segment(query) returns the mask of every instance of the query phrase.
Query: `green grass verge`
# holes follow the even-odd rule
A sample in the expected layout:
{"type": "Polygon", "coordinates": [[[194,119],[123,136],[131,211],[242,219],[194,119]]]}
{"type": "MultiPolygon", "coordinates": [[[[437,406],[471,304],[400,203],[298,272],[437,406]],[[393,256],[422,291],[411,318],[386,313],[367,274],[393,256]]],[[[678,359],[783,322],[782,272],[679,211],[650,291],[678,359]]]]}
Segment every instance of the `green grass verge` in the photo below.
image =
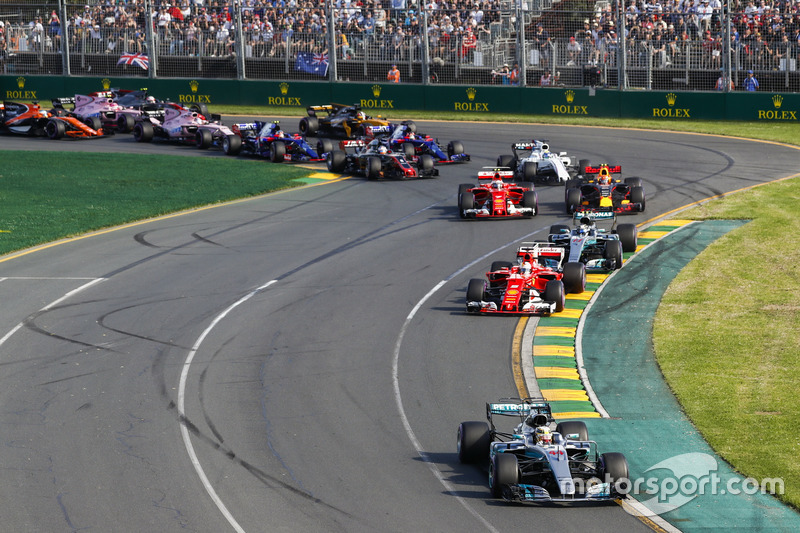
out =
{"type": "Polygon", "coordinates": [[[274,165],[265,161],[224,158],[191,158],[167,155],[150,155],[3,151],[0,174],[0,254],[107,227],[177,211],[254,195],[304,184],[293,179],[308,175],[308,170],[287,165],[274,165]]]}
{"type": "Polygon", "coordinates": [[[800,509],[800,464],[796,460],[800,447],[797,425],[800,417],[800,251],[794,241],[793,232],[800,222],[800,179],[794,178],[732,195],[681,213],[680,218],[699,219],[752,219],[749,223],[718,240],[685,267],[670,286],[660,304],[654,326],[654,342],[657,359],[670,386],[690,418],[713,448],[742,474],[756,479],[781,478],[785,481],[784,501],[800,509]]]}

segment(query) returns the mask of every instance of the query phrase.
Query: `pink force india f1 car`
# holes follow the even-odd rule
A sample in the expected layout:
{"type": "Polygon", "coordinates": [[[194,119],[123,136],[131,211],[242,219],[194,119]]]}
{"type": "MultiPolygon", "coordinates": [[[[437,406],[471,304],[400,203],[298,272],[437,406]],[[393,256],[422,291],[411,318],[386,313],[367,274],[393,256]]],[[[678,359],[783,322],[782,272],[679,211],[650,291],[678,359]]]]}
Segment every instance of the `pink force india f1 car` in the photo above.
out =
{"type": "Polygon", "coordinates": [[[242,138],[220,122],[220,115],[212,115],[211,120],[194,110],[185,109],[165,108],[163,122],[154,117],[142,116],[135,124],[133,130],[133,137],[138,142],[150,142],[155,138],[195,144],[198,148],[205,149],[211,146],[218,146],[228,155],[238,154],[242,147],[242,138]]]}

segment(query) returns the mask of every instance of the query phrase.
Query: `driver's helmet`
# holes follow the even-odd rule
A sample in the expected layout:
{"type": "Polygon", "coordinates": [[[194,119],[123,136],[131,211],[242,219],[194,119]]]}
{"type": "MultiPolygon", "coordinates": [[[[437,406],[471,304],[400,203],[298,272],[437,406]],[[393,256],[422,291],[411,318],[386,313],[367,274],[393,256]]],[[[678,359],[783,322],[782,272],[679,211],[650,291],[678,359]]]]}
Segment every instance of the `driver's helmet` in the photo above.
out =
{"type": "Polygon", "coordinates": [[[275,132],[274,136],[279,137],[284,137],[285,135],[284,131],[279,129],[275,132]]]}
{"type": "Polygon", "coordinates": [[[534,434],[535,436],[536,443],[542,445],[548,445],[552,444],[552,433],[549,428],[543,426],[537,427],[534,434]]]}
{"type": "Polygon", "coordinates": [[[592,220],[588,217],[582,217],[580,220],[580,224],[583,225],[591,226],[592,224],[592,220]]]}
{"type": "Polygon", "coordinates": [[[361,111],[360,111],[356,114],[356,118],[359,120],[366,120],[366,118],[367,118],[365,113],[361,111]]]}
{"type": "Polygon", "coordinates": [[[607,185],[611,183],[611,177],[608,168],[604,167],[601,167],[599,174],[598,181],[600,184],[607,185]]]}
{"type": "Polygon", "coordinates": [[[525,261],[520,268],[520,273],[524,275],[528,275],[531,273],[532,269],[532,263],[525,261]]]}
{"type": "Polygon", "coordinates": [[[409,131],[406,136],[407,139],[411,140],[415,140],[416,138],[416,137],[414,133],[409,131]]]}
{"type": "Polygon", "coordinates": [[[156,99],[152,96],[147,96],[146,99],[146,103],[156,103],[156,99]]]}
{"type": "Polygon", "coordinates": [[[504,184],[502,180],[503,179],[499,177],[499,174],[496,174],[491,184],[491,188],[498,190],[502,189],[504,184]]]}
{"type": "Polygon", "coordinates": [[[381,145],[378,149],[378,153],[383,154],[387,154],[389,150],[388,149],[386,146],[381,145]]]}

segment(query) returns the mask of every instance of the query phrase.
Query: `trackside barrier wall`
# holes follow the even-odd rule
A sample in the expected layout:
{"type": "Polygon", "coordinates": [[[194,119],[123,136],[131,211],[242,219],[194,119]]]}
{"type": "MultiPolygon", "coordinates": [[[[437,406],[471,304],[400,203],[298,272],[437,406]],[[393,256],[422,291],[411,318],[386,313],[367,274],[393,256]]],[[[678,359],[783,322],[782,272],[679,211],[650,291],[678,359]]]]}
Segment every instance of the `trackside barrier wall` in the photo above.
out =
{"type": "Polygon", "coordinates": [[[549,115],[556,116],[613,117],[672,120],[727,120],[797,122],[800,111],[800,94],[763,92],[735,93],[624,91],[605,89],[552,87],[548,88],[426,85],[379,83],[364,83],[292,82],[204,79],[167,79],[135,80],[128,78],[37,76],[0,76],[0,95],[4,101],[41,101],[47,108],[50,99],[116,88],[136,89],[146,88],[156,97],[186,104],[205,103],[213,109],[213,105],[263,105],[283,108],[286,114],[304,116],[306,106],[337,102],[347,104],[359,103],[369,114],[398,118],[407,111],[446,111],[475,116],[475,120],[488,113],[549,115]]]}

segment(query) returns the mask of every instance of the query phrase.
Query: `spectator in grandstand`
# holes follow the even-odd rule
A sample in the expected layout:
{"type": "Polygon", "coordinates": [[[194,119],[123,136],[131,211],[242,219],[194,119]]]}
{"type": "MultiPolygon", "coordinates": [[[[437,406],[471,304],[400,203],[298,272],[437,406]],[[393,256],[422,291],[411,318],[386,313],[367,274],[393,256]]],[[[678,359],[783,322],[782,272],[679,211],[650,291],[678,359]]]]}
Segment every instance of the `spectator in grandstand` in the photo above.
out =
{"type": "Polygon", "coordinates": [[[582,50],[581,46],[574,36],[571,36],[568,43],[566,48],[567,52],[567,58],[568,60],[566,64],[569,66],[574,66],[580,62],[580,57],[582,50]]]}
{"type": "Polygon", "coordinates": [[[49,23],[49,35],[52,42],[52,48],[56,50],[61,50],[61,41],[62,31],[60,19],[55,11],[53,11],[50,16],[49,23]]]}
{"type": "Polygon", "coordinates": [[[472,27],[467,27],[467,31],[463,34],[460,55],[466,63],[474,63],[474,52],[477,46],[477,38],[474,33],[472,27]]]}
{"type": "Polygon", "coordinates": [[[747,70],[747,77],[744,79],[742,84],[745,91],[752,92],[756,91],[760,85],[757,80],[754,76],[753,70],[747,70]]]}
{"type": "Polygon", "coordinates": [[[512,85],[520,85],[520,71],[518,63],[515,62],[512,68],[509,73],[509,83],[512,85]]]}
{"type": "Polygon", "coordinates": [[[509,66],[506,62],[501,69],[491,71],[493,82],[497,84],[497,79],[503,85],[510,85],[510,73],[509,66]]]}
{"type": "Polygon", "coordinates": [[[403,60],[405,53],[406,37],[402,27],[398,25],[391,38],[391,43],[392,59],[395,61],[399,61],[403,60]]]}
{"type": "MultiPolygon", "coordinates": [[[[723,70],[720,75],[715,85],[715,90],[720,91],[725,90],[725,75],[723,70]]],[[[733,92],[734,86],[732,79],[728,81],[728,89],[733,92]]]]}
{"type": "Polygon", "coordinates": [[[552,84],[552,77],[551,73],[549,69],[545,69],[544,73],[541,75],[540,80],[540,86],[544,87],[551,86],[552,84]]]}
{"type": "Polygon", "coordinates": [[[545,67],[549,66],[551,44],[551,39],[548,31],[544,29],[543,24],[538,23],[533,39],[534,45],[538,48],[541,65],[545,67]]]}
{"type": "Polygon", "coordinates": [[[778,67],[782,70],[791,70],[790,66],[786,63],[791,63],[792,46],[787,33],[782,33],[780,42],[775,46],[775,59],[778,67]]]}
{"type": "Polygon", "coordinates": [[[393,83],[400,83],[400,72],[396,64],[393,64],[391,68],[387,74],[387,80],[393,83]]]}

